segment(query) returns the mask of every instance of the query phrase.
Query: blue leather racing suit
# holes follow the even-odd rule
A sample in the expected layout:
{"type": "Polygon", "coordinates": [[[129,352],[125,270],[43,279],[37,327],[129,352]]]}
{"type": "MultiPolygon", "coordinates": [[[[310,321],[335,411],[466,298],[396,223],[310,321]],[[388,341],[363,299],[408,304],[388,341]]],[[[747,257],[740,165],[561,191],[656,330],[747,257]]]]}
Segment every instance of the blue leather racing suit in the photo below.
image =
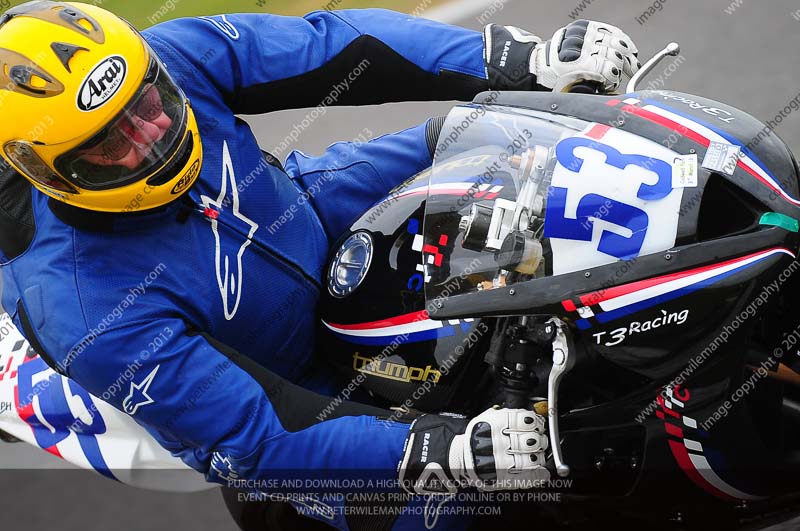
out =
{"type": "MultiPolygon", "coordinates": [[[[25,250],[4,256],[2,303],[26,336],[52,366],[136,419],[165,447],[212,481],[224,483],[232,477],[269,480],[288,472],[312,472],[335,478],[352,473],[394,479],[409,425],[380,420],[380,410],[343,407],[339,415],[321,420],[316,415],[329,400],[299,387],[310,368],[314,343],[315,311],[329,246],[359,215],[392,188],[431,164],[431,151],[426,140],[426,124],[361,144],[335,143],[319,158],[292,152],[283,165],[263,154],[249,126],[236,116],[290,108],[378,103],[401,100],[466,99],[487,88],[481,33],[383,10],[315,12],[303,18],[245,14],[172,20],[143,31],[143,36],[187,95],[197,117],[205,156],[198,181],[181,199],[154,211],[114,215],[81,211],[31,190],[26,215],[34,226],[25,250]],[[349,86],[345,91],[332,89],[341,82],[349,86]],[[120,383],[121,373],[134,376],[120,383]]],[[[348,529],[348,518],[339,513],[327,519],[335,528],[348,529]]]]}

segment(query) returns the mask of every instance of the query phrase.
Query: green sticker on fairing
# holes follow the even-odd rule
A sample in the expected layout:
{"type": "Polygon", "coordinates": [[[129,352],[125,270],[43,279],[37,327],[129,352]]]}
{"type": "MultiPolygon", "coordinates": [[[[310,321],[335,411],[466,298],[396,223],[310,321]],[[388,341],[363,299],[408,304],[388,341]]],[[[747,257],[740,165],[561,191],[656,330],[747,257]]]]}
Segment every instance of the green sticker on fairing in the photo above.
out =
{"type": "Polygon", "coordinates": [[[761,225],[768,225],[780,227],[791,232],[796,232],[800,231],[800,222],[796,219],[786,215],[774,212],[769,212],[762,215],[760,222],[761,225]]]}

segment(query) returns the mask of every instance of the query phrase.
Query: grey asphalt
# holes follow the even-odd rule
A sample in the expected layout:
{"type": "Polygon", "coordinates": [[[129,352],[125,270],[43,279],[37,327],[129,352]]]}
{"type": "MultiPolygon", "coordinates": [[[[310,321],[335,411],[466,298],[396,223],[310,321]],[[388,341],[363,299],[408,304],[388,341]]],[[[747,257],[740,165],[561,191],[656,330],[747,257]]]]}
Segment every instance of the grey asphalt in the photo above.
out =
{"type": "MultiPolygon", "coordinates": [[[[773,120],[800,92],[800,17],[798,0],[743,1],[730,4],[730,0],[658,0],[662,10],[655,10],[643,25],[636,21],[654,4],[647,0],[511,0],[503,4],[499,0],[494,4],[503,6],[490,21],[526,27],[544,37],[571,20],[569,15],[580,6],[586,7],[578,16],[606,21],[624,28],[638,45],[644,59],[672,40],[680,42],[685,59],[665,83],[668,89],[702,95],[734,105],[763,120],[773,120]],[[738,4],[734,14],[726,14],[725,9],[738,4]]],[[[199,531],[236,531],[216,491],[187,495],[166,494],[136,490],[81,471],[51,470],[61,464],[49,454],[21,445],[0,444],[0,528],[11,531],[53,530],[104,531],[111,529],[161,531],[180,529],[199,531]],[[4,471],[10,464],[18,468],[39,468],[43,470],[4,471]]],[[[373,136],[416,125],[428,117],[446,113],[451,105],[446,103],[395,104],[376,107],[330,109],[303,132],[292,147],[313,155],[321,152],[330,142],[355,138],[367,131],[373,136]]],[[[249,118],[265,150],[273,150],[304,117],[308,111],[293,111],[249,118]]],[[[800,112],[793,112],[775,129],[791,148],[800,153],[800,112]]],[[[482,25],[473,14],[458,23],[476,29],[482,25]]],[[[780,528],[800,530],[800,520],[780,528]]],[[[670,63],[669,59],[655,72],[658,77],[670,63]]],[[[224,11],[224,2],[220,2],[218,11],[224,11]]]]}

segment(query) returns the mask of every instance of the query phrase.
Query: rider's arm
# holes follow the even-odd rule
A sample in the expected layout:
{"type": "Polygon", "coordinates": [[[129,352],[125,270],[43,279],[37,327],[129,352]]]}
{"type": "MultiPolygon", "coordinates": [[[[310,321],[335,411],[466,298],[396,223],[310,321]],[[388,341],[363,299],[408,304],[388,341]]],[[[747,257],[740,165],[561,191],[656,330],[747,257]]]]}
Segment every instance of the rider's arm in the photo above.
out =
{"type": "MultiPolygon", "coordinates": [[[[256,14],[235,14],[211,17],[178,19],[159,24],[145,31],[144,35],[152,43],[165,44],[176,50],[212,83],[235,113],[262,113],[275,110],[326,105],[362,105],[397,101],[471,99],[476,93],[489,88],[484,61],[483,36],[478,32],[382,9],[312,12],[303,18],[256,14]]],[[[171,70],[178,65],[167,64],[171,70]]]]}
{"type": "Polygon", "coordinates": [[[92,342],[83,341],[84,350],[69,365],[69,375],[96,396],[110,397],[107,401],[142,424],[169,450],[212,481],[225,483],[227,477],[270,479],[293,472],[335,477],[348,471],[372,471],[376,477],[392,478],[402,453],[408,425],[380,420],[374,415],[386,414],[383,410],[331,400],[294,385],[209,337],[189,330],[182,319],[165,318],[150,322],[131,322],[104,332],[92,342]]]}

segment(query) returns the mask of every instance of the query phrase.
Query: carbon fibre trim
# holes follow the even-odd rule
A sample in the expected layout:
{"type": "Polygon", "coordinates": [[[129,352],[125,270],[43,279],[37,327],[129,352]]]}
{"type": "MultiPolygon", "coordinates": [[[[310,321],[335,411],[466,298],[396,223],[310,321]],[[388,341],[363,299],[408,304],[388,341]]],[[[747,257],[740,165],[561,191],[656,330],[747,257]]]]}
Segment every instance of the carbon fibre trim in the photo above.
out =
{"type": "Polygon", "coordinates": [[[443,116],[430,119],[427,124],[426,129],[426,138],[427,146],[432,157],[434,156],[440,135],[447,117],[443,116]]]}

